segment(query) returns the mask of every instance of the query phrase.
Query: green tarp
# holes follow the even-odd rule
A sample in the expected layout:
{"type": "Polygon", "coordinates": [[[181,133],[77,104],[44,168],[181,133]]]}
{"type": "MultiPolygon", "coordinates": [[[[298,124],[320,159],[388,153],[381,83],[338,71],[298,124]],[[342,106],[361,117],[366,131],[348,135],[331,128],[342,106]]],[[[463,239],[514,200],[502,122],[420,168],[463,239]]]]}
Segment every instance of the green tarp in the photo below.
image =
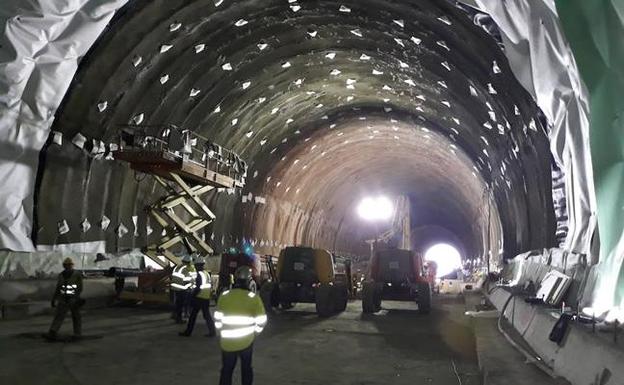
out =
{"type": "Polygon", "coordinates": [[[592,306],[600,312],[609,308],[617,308],[611,315],[617,315],[621,322],[624,315],[624,113],[624,0],[557,0],[556,5],[564,30],[569,41],[583,79],[590,93],[591,125],[590,136],[597,204],[597,215],[601,245],[597,279],[592,306]]]}

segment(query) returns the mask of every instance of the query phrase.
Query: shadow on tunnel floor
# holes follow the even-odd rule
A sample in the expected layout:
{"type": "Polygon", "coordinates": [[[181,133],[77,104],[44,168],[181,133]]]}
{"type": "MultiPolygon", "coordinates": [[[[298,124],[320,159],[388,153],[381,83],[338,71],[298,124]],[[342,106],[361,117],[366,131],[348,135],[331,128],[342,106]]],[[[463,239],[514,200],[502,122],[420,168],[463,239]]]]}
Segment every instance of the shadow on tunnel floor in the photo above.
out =
{"type": "Polygon", "coordinates": [[[434,301],[430,314],[420,314],[416,306],[410,308],[394,307],[396,301],[386,305],[382,304],[382,310],[378,313],[370,315],[362,313],[359,320],[372,323],[389,345],[417,356],[422,359],[442,359],[452,357],[459,361],[476,364],[477,360],[475,335],[468,321],[463,319],[464,307],[463,298],[434,297],[434,301]]]}

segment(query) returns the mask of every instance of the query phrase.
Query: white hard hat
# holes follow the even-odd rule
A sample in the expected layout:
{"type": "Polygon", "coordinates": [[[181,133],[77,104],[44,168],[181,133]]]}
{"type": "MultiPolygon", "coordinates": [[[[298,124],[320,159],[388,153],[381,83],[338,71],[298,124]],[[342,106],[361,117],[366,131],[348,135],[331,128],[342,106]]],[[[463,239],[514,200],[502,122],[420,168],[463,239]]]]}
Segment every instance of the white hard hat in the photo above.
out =
{"type": "Polygon", "coordinates": [[[187,263],[193,262],[192,261],[192,257],[190,255],[186,255],[182,258],[182,262],[187,263]]]}

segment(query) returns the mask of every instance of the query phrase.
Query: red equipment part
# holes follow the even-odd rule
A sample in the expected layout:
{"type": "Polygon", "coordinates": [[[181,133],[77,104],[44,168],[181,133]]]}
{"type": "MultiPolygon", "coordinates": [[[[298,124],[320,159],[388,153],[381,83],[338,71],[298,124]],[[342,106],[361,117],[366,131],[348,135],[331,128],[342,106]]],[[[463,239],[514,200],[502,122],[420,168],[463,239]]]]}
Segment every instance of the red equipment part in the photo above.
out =
{"type": "Polygon", "coordinates": [[[362,291],[362,304],[364,313],[372,313],[380,310],[382,300],[416,301],[419,307],[419,311],[424,314],[429,313],[431,306],[431,296],[433,284],[435,280],[435,269],[433,269],[433,279],[424,263],[422,254],[395,248],[389,248],[376,251],[371,261],[368,276],[368,280],[364,283],[362,291]]]}
{"type": "Polygon", "coordinates": [[[258,288],[262,281],[262,273],[261,258],[259,255],[253,254],[249,255],[244,253],[228,253],[222,253],[219,276],[219,290],[229,288],[231,282],[231,278],[239,267],[244,266],[249,266],[252,270],[252,277],[258,288]]]}

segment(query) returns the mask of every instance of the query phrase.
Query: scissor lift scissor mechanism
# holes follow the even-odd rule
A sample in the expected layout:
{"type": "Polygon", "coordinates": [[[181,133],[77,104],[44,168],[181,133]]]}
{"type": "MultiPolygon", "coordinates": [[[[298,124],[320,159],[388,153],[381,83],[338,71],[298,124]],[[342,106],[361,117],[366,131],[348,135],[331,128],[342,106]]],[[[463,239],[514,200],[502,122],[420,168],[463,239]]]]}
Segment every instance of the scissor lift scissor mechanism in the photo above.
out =
{"type": "Polygon", "coordinates": [[[171,250],[182,241],[188,247],[203,254],[211,254],[213,249],[200,234],[210,224],[216,220],[216,216],[202,200],[202,196],[216,188],[235,188],[244,186],[247,169],[246,163],[236,154],[196,134],[172,125],[162,126],[128,126],[121,132],[119,148],[115,153],[115,159],[129,162],[133,170],[152,175],[165,191],[165,195],[152,204],[146,207],[151,217],[165,230],[165,234],[155,243],[149,245],[143,250],[144,254],[162,267],[168,267],[170,262],[176,265],[180,264],[180,260],[171,250]]]}

